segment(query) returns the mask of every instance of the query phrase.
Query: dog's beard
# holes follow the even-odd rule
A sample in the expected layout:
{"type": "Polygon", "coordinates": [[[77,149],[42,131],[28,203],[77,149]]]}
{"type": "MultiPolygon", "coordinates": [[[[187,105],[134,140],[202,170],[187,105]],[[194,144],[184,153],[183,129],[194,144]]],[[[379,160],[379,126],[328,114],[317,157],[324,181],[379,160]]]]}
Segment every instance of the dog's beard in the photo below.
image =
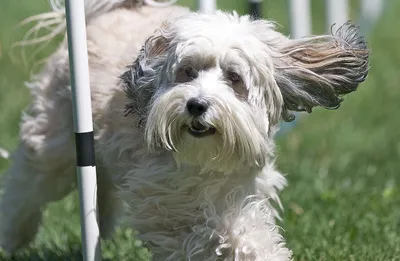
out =
{"type": "Polygon", "coordinates": [[[174,157],[178,163],[185,163],[198,166],[203,171],[220,171],[226,173],[245,168],[263,166],[272,153],[273,147],[272,142],[268,137],[268,119],[260,110],[259,114],[255,113],[247,103],[238,99],[228,87],[219,89],[211,94],[202,95],[202,99],[207,101],[210,107],[205,114],[199,117],[193,117],[185,110],[188,99],[198,96],[198,91],[195,87],[188,85],[175,87],[157,96],[153,101],[146,123],[146,140],[151,151],[158,152],[165,150],[174,151],[174,157]],[[192,129],[200,129],[205,135],[194,136],[192,129]]]}

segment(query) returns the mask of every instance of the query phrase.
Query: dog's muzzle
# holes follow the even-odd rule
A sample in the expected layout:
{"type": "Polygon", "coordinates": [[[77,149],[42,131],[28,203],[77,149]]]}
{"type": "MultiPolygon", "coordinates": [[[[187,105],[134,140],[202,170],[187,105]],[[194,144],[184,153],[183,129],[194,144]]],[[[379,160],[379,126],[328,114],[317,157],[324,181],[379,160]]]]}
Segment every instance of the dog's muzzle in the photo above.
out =
{"type": "Polygon", "coordinates": [[[192,122],[188,125],[188,133],[197,138],[200,138],[215,134],[216,130],[215,128],[207,126],[201,123],[198,119],[200,117],[207,112],[209,106],[207,102],[197,98],[192,98],[187,101],[186,108],[190,115],[194,118],[192,122]]]}
{"type": "Polygon", "coordinates": [[[194,120],[189,124],[188,129],[188,133],[192,135],[193,137],[200,138],[215,134],[216,130],[215,128],[203,125],[203,124],[196,120],[194,120]]]}
{"type": "Polygon", "coordinates": [[[188,100],[186,106],[188,113],[195,117],[199,117],[205,113],[208,109],[209,106],[207,102],[204,101],[197,98],[192,98],[188,100]]]}

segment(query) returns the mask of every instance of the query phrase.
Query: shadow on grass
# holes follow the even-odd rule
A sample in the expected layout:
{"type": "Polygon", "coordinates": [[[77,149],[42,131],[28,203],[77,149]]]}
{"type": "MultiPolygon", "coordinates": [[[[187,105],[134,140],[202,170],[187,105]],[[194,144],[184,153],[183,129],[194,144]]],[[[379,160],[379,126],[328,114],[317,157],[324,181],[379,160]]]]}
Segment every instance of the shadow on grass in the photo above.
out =
{"type": "MultiPolygon", "coordinates": [[[[31,251],[21,255],[5,256],[0,256],[0,260],[5,261],[82,261],[83,259],[81,251],[69,252],[62,253],[50,251],[43,255],[37,251],[31,251]]],[[[103,258],[100,260],[105,261],[112,261],[112,259],[107,259],[103,258]]]]}
{"type": "MultiPolygon", "coordinates": [[[[72,248],[65,250],[66,249],[61,250],[55,249],[29,249],[13,255],[6,255],[0,252],[0,260],[3,261],[83,261],[82,253],[82,249],[78,248],[72,248]]],[[[114,261],[111,259],[102,257],[101,261],[114,261]]],[[[95,258],[95,260],[101,260],[96,258],[95,258]]]]}

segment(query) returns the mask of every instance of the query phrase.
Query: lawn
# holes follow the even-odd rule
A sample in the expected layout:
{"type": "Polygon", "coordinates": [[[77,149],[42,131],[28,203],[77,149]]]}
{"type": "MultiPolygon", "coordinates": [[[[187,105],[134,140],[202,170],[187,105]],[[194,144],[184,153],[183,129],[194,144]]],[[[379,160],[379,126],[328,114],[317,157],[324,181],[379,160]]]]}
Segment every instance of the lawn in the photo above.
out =
{"type": "MultiPolygon", "coordinates": [[[[284,210],[282,225],[289,246],[294,252],[295,260],[302,261],[391,261],[400,260],[400,120],[399,114],[400,110],[400,21],[397,16],[400,11],[400,1],[392,1],[388,11],[367,37],[372,50],[370,75],[358,91],[348,96],[338,111],[327,111],[318,108],[313,114],[302,118],[292,131],[278,138],[278,166],[286,174],[290,185],[282,194],[284,210]]],[[[28,79],[32,68],[55,47],[50,46],[33,58],[28,55],[24,61],[20,48],[11,49],[11,44],[22,38],[28,28],[15,28],[16,24],[26,17],[47,10],[46,0],[0,0],[0,147],[12,150],[16,145],[20,112],[29,103],[29,93],[22,83],[28,79]]],[[[30,248],[10,258],[0,253],[0,260],[36,261],[81,260],[80,232],[77,194],[73,193],[61,202],[53,203],[45,212],[44,223],[36,240],[30,248]]],[[[149,255],[141,246],[141,242],[134,239],[134,232],[121,228],[112,240],[103,242],[103,259],[108,261],[147,260],[149,255]]],[[[266,1],[269,5],[264,5],[264,16],[278,21],[282,26],[282,32],[288,32],[287,1],[266,1]]],[[[323,32],[323,0],[313,0],[314,33],[323,32]]],[[[235,9],[245,13],[246,1],[219,0],[221,9],[235,9]]],[[[352,1],[352,17],[357,17],[357,1],[352,1]]],[[[0,174],[6,169],[8,162],[0,158],[0,174]]],[[[29,47],[28,54],[35,50],[29,47]]]]}

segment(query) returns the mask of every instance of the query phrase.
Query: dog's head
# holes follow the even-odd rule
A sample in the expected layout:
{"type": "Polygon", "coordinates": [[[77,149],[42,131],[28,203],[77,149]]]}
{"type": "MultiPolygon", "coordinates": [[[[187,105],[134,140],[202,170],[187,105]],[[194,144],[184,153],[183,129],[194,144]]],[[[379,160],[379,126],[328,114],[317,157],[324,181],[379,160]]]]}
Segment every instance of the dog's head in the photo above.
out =
{"type": "Polygon", "coordinates": [[[273,151],[273,129],[281,119],[288,121],[295,119],[289,111],[310,111],[317,106],[332,109],[338,108],[344,94],[354,91],[367,76],[369,52],[364,39],[355,25],[348,23],[339,28],[335,35],[314,36],[292,41],[276,31],[273,23],[265,20],[253,20],[248,16],[241,16],[218,11],[213,14],[201,14],[193,13],[164,24],[145,44],[137,60],[122,77],[126,91],[132,102],[126,106],[128,112],[133,112],[140,117],[145,127],[145,139],[150,149],[156,152],[172,150],[177,160],[200,166],[208,170],[230,171],[240,167],[264,166],[273,151]]]}

